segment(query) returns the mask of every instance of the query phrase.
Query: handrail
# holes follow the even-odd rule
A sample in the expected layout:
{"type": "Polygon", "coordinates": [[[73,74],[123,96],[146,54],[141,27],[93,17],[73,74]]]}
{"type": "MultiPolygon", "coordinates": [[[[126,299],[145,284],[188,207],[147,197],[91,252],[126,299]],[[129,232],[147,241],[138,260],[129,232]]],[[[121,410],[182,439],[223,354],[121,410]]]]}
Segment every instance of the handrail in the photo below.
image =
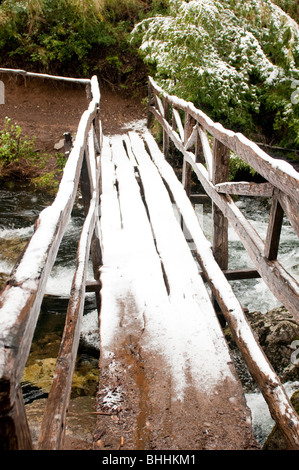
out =
{"type": "Polygon", "coordinates": [[[299,284],[282,266],[277,259],[278,246],[283,212],[287,215],[294,229],[299,236],[298,202],[299,198],[299,174],[289,163],[279,160],[273,159],[241,134],[236,134],[213,121],[191,103],[167,94],[155,83],[153,79],[149,77],[149,112],[153,114],[163,127],[164,149],[168,153],[169,137],[184,157],[183,170],[183,185],[188,188],[191,168],[197,176],[203,188],[213,202],[214,231],[213,248],[215,257],[223,270],[227,269],[228,261],[227,220],[231,223],[255,265],[257,271],[263,278],[269,288],[288,310],[299,320],[299,284]],[[267,236],[265,243],[260,237],[231,198],[230,194],[269,196],[272,187],[272,206],[267,236]],[[232,183],[228,182],[229,150],[234,151],[241,158],[248,163],[270,183],[264,184],[232,183]],[[178,112],[171,125],[168,121],[170,104],[175,109],[180,109],[185,113],[184,138],[182,139],[176,130],[178,112]],[[211,150],[207,136],[206,130],[214,137],[213,148],[211,150]],[[196,132],[193,142],[196,151],[190,152],[190,136],[196,132]],[[198,159],[201,152],[201,161],[206,163],[207,169],[198,159]],[[227,184],[221,189],[222,182],[227,184]],[[163,105],[159,96],[164,100],[163,105]]]}
{"type": "MultiPolygon", "coordinates": [[[[281,164],[256,150],[246,138],[238,136],[239,147],[239,155],[246,153],[241,144],[251,149],[250,160],[257,168],[261,157],[273,170],[270,183],[258,185],[246,183],[234,184],[227,182],[228,174],[229,155],[224,143],[231,144],[237,142],[234,133],[213,122],[192,104],[166,94],[150,77],[149,82],[149,112],[155,116],[163,129],[163,149],[167,157],[169,146],[169,138],[183,155],[183,181],[185,189],[179,184],[164,160],[152,150],[151,154],[170,190],[186,227],[194,242],[196,255],[204,276],[230,328],[250,373],[260,389],[268,405],[271,415],[282,432],[290,448],[299,449],[299,419],[281,383],[254,336],[242,308],[225,276],[227,265],[226,253],[221,252],[227,245],[227,226],[226,217],[233,226],[254,262],[257,270],[277,297],[283,299],[292,314],[298,319],[299,291],[298,283],[282,268],[276,259],[282,215],[282,210],[277,195],[284,187],[280,179],[290,181],[299,191],[299,174],[288,165],[281,164]],[[266,243],[264,244],[258,235],[240,211],[228,193],[232,189],[239,194],[272,196],[272,206],[266,243]],[[184,199],[189,192],[191,167],[193,169],[205,191],[212,200],[214,216],[214,234],[213,247],[208,243],[195,218],[194,212],[184,199]],[[211,149],[206,133],[207,128],[214,137],[213,149],[211,149]],[[183,126],[178,111],[174,112],[176,108],[185,112],[185,121],[183,126]],[[203,164],[198,162],[199,157],[206,164],[207,170],[203,164]],[[196,122],[190,123],[190,115],[196,122]],[[194,153],[189,149],[195,147],[194,153]],[[275,180],[276,189],[272,184],[275,180]],[[172,113],[169,105],[173,106],[172,113]]],[[[298,218],[298,205],[291,197],[292,193],[282,195],[297,208],[295,219],[298,218]]],[[[151,140],[148,136],[147,143],[149,149],[154,148],[151,144],[151,140]]],[[[151,117],[149,113],[147,125],[151,125],[151,117]]]]}
{"type": "MultiPolygon", "coordinates": [[[[160,100],[158,113],[162,116],[165,107],[173,105],[175,109],[180,109],[193,118],[201,127],[205,133],[207,130],[212,136],[234,152],[272,184],[280,189],[292,198],[299,202],[299,173],[288,163],[281,160],[273,159],[256,144],[246,138],[243,134],[234,132],[226,129],[219,123],[215,123],[204,113],[195,107],[193,103],[189,102],[167,93],[160,87],[156,83],[150,76],[149,81],[150,98],[149,103],[151,112],[156,113],[152,99],[162,96],[164,102],[164,107],[160,100]]],[[[174,136],[177,134],[174,130],[174,136]]]]}
{"type": "MultiPolygon", "coordinates": [[[[79,244],[76,267],[66,320],[66,328],[71,314],[75,329],[72,333],[74,340],[70,339],[74,353],[64,367],[68,370],[68,381],[71,382],[78,343],[78,330],[83,309],[82,294],[85,288],[86,270],[92,235],[97,249],[93,253],[99,253],[98,229],[95,215],[98,204],[99,192],[98,162],[96,158],[101,146],[101,133],[98,121],[100,96],[97,77],[93,76],[90,80],[86,81],[88,94],[92,98],[87,109],[81,117],[73,147],[67,160],[57,194],[53,203],[41,212],[35,224],[35,231],[20,259],[0,294],[0,390],[0,426],[1,446],[9,448],[26,449],[31,448],[32,444],[20,391],[20,381],[29,353],[47,281],[56,258],[59,246],[67,226],[75,199],[81,174],[81,189],[86,209],[86,218],[79,244]],[[19,418],[20,413],[24,418],[24,429],[20,431],[19,418]],[[90,231],[86,236],[86,225],[90,231]],[[82,177],[84,168],[88,169],[82,177]]],[[[62,440],[60,435],[55,438],[51,435],[54,448],[61,446],[62,440]]],[[[64,428],[65,413],[62,413],[59,423],[60,429],[64,428]]],[[[67,394],[63,391],[65,406],[68,404],[70,389],[67,394]]],[[[99,259],[93,259],[94,264],[99,264],[99,259]]]]}
{"type": "Polygon", "coordinates": [[[6,73],[10,74],[21,75],[27,77],[38,78],[42,78],[61,81],[76,83],[79,83],[87,85],[90,83],[90,79],[86,79],[76,78],[61,76],[56,76],[47,74],[31,72],[28,72],[24,70],[20,69],[19,69],[0,68],[0,73],[6,73]]]}

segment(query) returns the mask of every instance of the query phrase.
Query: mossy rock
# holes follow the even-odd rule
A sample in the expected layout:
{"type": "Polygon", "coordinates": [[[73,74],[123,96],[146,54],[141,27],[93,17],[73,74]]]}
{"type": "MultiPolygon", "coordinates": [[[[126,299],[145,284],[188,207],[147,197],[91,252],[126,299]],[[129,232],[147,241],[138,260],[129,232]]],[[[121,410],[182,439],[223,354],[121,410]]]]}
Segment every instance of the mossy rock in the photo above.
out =
{"type": "Polygon", "coordinates": [[[2,259],[9,260],[13,262],[11,263],[15,263],[18,259],[22,253],[28,242],[28,240],[20,240],[20,238],[15,237],[17,238],[5,239],[0,239],[0,251],[2,259]]]}
{"type": "MultiPolygon", "coordinates": [[[[31,385],[40,389],[45,393],[49,393],[52,383],[55,371],[56,362],[56,358],[46,358],[42,359],[37,359],[25,367],[22,379],[22,384],[31,385]]],[[[77,363],[73,378],[71,396],[74,397],[92,395],[96,393],[98,382],[99,373],[97,365],[92,361],[85,361],[84,365],[77,363]]]]}

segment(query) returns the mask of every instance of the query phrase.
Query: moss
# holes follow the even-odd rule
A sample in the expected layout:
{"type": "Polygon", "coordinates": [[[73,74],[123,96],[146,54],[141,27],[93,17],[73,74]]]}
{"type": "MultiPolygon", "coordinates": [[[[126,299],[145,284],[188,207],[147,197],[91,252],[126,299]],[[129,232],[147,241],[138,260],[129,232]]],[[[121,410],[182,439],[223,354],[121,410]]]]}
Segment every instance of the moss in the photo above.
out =
{"type": "MultiPolygon", "coordinates": [[[[25,368],[22,379],[22,383],[27,385],[29,384],[40,389],[45,393],[49,393],[52,383],[55,371],[56,362],[56,358],[51,357],[40,359],[35,359],[33,360],[31,356],[26,367],[25,368]]],[[[99,373],[97,365],[93,361],[85,360],[82,365],[82,361],[77,361],[76,368],[73,377],[71,396],[76,397],[81,396],[94,395],[97,389],[99,373]]],[[[54,343],[49,346],[56,348],[56,343],[54,343]]]]}

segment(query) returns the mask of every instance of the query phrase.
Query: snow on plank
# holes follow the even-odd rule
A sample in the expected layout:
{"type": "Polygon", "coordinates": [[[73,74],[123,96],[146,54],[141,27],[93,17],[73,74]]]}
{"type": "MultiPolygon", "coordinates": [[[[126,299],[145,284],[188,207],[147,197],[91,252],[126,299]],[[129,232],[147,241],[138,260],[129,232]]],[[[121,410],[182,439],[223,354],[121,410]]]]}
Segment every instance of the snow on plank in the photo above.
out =
{"type": "Polygon", "coordinates": [[[169,294],[172,305],[171,317],[168,318],[164,327],[170,331],[166,342],[171,348],[183,341],[182,350],[177,351],[178,356],[175,360],[177,377],[180,385],[177,393],[183,398],[186,381],[186,364],[188,363],[192,379],[202,390],[215,385],[226,377],[233,379],[230,366],[231,360],[221,330],[208,294],[193,258],[172,206],[168,193],[157,170],[151,161],[145,149],[143,142],[136,133],[130,133],[133,151],[138,162],[138,167],[158,251],[161,257],[169,286],[169,294]],[[182,366],[178,371],[178,364],[182,366]]]}
{"type": "Polygon", "coordinates": [[[153,160],[158,169],[161,176],[167,184],[190,233],[197,251],[197,255],[205,275],[209,280],[218,302],[222,307],[235,339],[252,375],[262,392],[274,418],[287,440],[293,444],[298,445],[296,429],[299,429],[299,420],[280,381],[257,342],[248,323],[243,311],[228,282],[218,266],[213,255],[211,245],[206,239],[200,226],[196,215],[183,187],[176,177],[172,168],[166,161],[159,149],[152,135],[147,131],[143,136],[153,160]]]}
{"type": "Polygon", "coordinates": [[[127,137],[116,136],[111,139],[111,155],[102,160],[103,193],[102,197],[101,226],[104,263],[101,272],[102,289],[100,386],[98,394],[99,413],[117,412],[118,420],[111,427],[111,418],[101,414],[101,425],[109,429],[101,440],[102,449],[118,448],[121,437],[125,435],[126,449],[139,449],[160,448],[169,449],[220,448],[231,449],[250,448],[256,445],[252,436],[250,414],[247,408],[240,384],[236,381],[227,347],[211,304],[176,218],[166,190],[152,163],[142,159],[138,139],[130,149],[127,137]],[[111,183],[103,181],[108,177],[116,181],[111,192],[111,183]],[[112,227],[110,221],[119,218],[118,225],[112,227]],[[152,203],[147,193],[150,187],[153,198],[152,203]],[[152,215],[152,210],[158,210],[157,220],[152,215]],[[141,193],[137,180],[141,175],[141,193]],[[207,423],[211,434],[206,437],[207,423]],[[136,167],[132,152],[140,166],[136,167]],[[111,214],[112,206],[118,215],[111,214]],[[133,409],[133,418],[127,411],[133,409]],[[142,201],[145,193],[146,204],[142,201]],[[148,172],[149,179],[143,175],[148,172]]]}

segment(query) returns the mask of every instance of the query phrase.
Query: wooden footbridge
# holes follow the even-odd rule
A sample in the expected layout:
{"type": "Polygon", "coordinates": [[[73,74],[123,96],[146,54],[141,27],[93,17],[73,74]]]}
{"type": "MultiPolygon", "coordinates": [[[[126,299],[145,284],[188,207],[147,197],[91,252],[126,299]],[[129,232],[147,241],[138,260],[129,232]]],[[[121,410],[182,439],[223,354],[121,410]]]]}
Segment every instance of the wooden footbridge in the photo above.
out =
{"type": "MultiPolygon", "coordinates": [[[[69,220],[78,189],[82,194],[86,216],[79,241],[76,264],[61,345],[36,449],[63,449],[67,412],[78,345],[86,290],[95,292],[99,314],[100,342],[100,375],[97,402],[101,435],[97,437],[103,449],[252,449],[258,447],[252,433],[251,418],[221,327],[221,315],[228,324],[250,372],[264,396],[273,418],[282,432],[288,448],[299,449],[299,420],[280,381],[261,349],[247,321],[243,310],[228,281],[261,276],[274,294],[299,322],[299,284],[277,261],[282,216],[286,214],[299,236],[299,174],[287,163],[273,159],[242,135],[225,129],[189,103],[167,94],[149,78],[149,122],[155,117],[163,127],[163,153],[148,130],[110,137],[102,135],[100,116],[100,93],[96,76],[85,81],[89,105],[82,117],[65,168],[57,195],[52,205],[43,210],[36,221],[34,233],[1,293],[0,303],[0,446],[4,449],[29,449],[33,447],[20,385],[33,337],[47,280],[69,220]],[[272,204],[266,241],[262,240],[233,201],[232,194],[271,197],[272,204]],[[191,174],[196,175],[202,189],[213,203],[213,244],[205,238],[192,204],[191,174]],[[256,270],[228,271],[228,222],[232,225],[253,261],[256,270]],[[231,150],[238,155],[264,177],[265,183],[228,182],[228,167],[231,150]],[[172,147],[182,155],[182,184],[175,173],[168,153],[172,147]],[[94,267],[94,280],[87,280],[87,267],[90,257],[94,267]],[[114,398],[112,415],[105,412],[109,396],[114,398]]],[[[49,79],[63,79],[59,77],[42,77],[49,79]]]]}

